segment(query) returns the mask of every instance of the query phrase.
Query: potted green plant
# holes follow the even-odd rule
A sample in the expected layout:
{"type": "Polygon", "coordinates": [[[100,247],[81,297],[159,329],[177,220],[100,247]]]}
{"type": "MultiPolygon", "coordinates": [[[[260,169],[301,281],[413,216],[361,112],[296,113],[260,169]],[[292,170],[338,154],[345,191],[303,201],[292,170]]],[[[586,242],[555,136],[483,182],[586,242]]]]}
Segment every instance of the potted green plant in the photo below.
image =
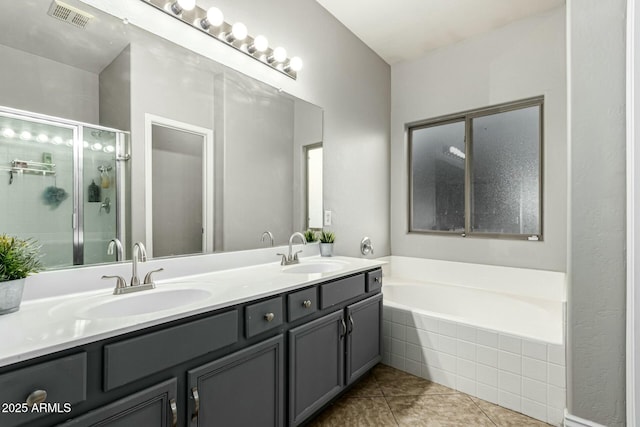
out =
{"type": "Polygon", "coordinates": [[[31,239],[22,240],[16,237],[10,237],[3,233],[0,237],[0,315],[17,311],[20,306],[26,277],[43,269],[40,260],[40,250],[41,246],[31,239]]]}
{"type": "Polygon", "coordinates": [[[309,229],[304,232],[304,236],[307,243],[314,243],[318,241],[318,237],[317,232],[311,229],[309,229]]]}
{"type": "Polygon", "coordinates": [[[319,236],[320,246],[320,252],[321,256],[326,257],[332,256],[333,250],[333,246],[335,239],[335,233],[327,231],[322,231],[319,236]]]}

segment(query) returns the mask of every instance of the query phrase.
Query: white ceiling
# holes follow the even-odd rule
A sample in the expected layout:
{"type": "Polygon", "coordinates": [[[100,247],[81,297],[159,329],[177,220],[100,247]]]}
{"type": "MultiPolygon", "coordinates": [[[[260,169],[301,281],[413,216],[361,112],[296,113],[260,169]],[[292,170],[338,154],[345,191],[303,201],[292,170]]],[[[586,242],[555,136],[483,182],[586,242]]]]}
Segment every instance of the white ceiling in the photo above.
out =
{"type": "Polygon", "coordinates": [[[392,64],[421,57],[430,50],[455,43],[478,34],[487,32],[528,16],[539,14],[551,9],[564,5],[565,0],[397,0],[393,2],[386,0],[316,0],[388,63],[392,64]]]}

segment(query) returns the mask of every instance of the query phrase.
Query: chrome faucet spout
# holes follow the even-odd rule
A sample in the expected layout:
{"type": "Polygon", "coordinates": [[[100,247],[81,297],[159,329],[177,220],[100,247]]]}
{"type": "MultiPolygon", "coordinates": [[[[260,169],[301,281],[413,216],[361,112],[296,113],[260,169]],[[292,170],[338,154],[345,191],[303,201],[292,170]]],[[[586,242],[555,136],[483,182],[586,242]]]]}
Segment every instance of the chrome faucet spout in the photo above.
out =
{"type": "Polygon", "coordinates": [[[261,242],[264,242],[267,237],[270,241],[270,246],[273,247],[274,245],[274,238],[273,234],[269,231],[264,231],[261,237],[261,242]]]}
{"type": "Polygon", "coordinates": [[[114,246],[116,249],[116,261],[122,261],[123,259],[123,254],[124,252],[122,244],[118,238],[115,238],[111,239],[108,245],[107,252],[108,255],[113,255],[114,251],[114,246]]]}
{"type": "Polygon", "coordinates": [[[293,250],[292,248],[294,239],[298,236],[302,243],[304,245],[308,244],[303,234],[299,232],[294,232],[290,237],[289,241],[288,256],[288,262],[289,264],[293,264],[298,262],[298,252],[294,254],[293,255],[293,250]]]}
{"type": "Polygon", "coordinates": [[[138,261],[141,262],[146,262],[147,258],[146,249],[142,242],[138,242],[133,245],[132,256],[132,276],[130,285],[133,286],[139,285],[140,283],[137,272],[137,265],[138,261]]]}

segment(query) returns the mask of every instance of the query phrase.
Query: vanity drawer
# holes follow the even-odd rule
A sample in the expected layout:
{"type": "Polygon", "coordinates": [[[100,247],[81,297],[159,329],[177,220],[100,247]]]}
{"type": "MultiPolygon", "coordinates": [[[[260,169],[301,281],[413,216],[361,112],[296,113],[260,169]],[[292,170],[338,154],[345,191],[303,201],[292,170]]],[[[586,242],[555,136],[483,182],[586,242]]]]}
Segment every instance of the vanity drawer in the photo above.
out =
{"type": "Polygon", "coordinates": [[[245,309],[245,325],[246,337],[249,338],[277,327],[283,324],[283,316],[282,297],[271,298],[271,299],[247,306],[245,309]]]}
{"type": "Polygon", "coordinates": [[[349,277],[326,284],[320,286],[321,304],[321,308],[324,309],[333,305],[343,302],[365,293],[365,278],[363,273],[355,276],[349,277]]]}
{"type": "MultiPolygon", "coordinates": [[[[30,395],[37,391],[46,391],[46,403],[59,404],[61,412],[65,410],[65,402],[73,405],[86,400],[87,354],[85,352],[42,363],[0,375],[0,404],[18,404],[25,403],[30,395]]],[[[0,410],[0,425],[4,427],[16,426],[47,414],[45,412],[9,413],[0,410]]]]}
{"type": "Polygon", "coordinates": [[[104,346],[104,390],[107,391],[205,354],[238,342],[238,314],[236,309],[228,312],[184,324],[104,346]]]}
{"type": "Polygon", "coordinates": [[[371,292],[380,289],[382,286],[382,270],[377,270],[370,272],[366,273],[366,291],[371,292]]]}
{"type": "Polygon", "coordinates": [[[288,295],[287,299],[288,305],[288,317],[289,323],[298,319],[314,313],[318,310],[317,297],[317,287],[312,287],[314,288],[305,289],[288,295]]]}

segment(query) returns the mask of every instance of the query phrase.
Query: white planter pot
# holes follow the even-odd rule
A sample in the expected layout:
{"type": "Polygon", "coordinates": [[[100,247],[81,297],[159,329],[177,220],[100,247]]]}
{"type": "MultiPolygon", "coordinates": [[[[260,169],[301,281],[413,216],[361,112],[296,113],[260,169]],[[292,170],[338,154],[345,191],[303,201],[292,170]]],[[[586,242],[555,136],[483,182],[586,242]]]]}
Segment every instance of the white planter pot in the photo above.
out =
{"type": "Polygon", "coordinates": [[[25,279],[19,279],[15,280],[0,282],[0,315],[14,312],[18,310],[20,306],[24,288],[25,279]]]}

